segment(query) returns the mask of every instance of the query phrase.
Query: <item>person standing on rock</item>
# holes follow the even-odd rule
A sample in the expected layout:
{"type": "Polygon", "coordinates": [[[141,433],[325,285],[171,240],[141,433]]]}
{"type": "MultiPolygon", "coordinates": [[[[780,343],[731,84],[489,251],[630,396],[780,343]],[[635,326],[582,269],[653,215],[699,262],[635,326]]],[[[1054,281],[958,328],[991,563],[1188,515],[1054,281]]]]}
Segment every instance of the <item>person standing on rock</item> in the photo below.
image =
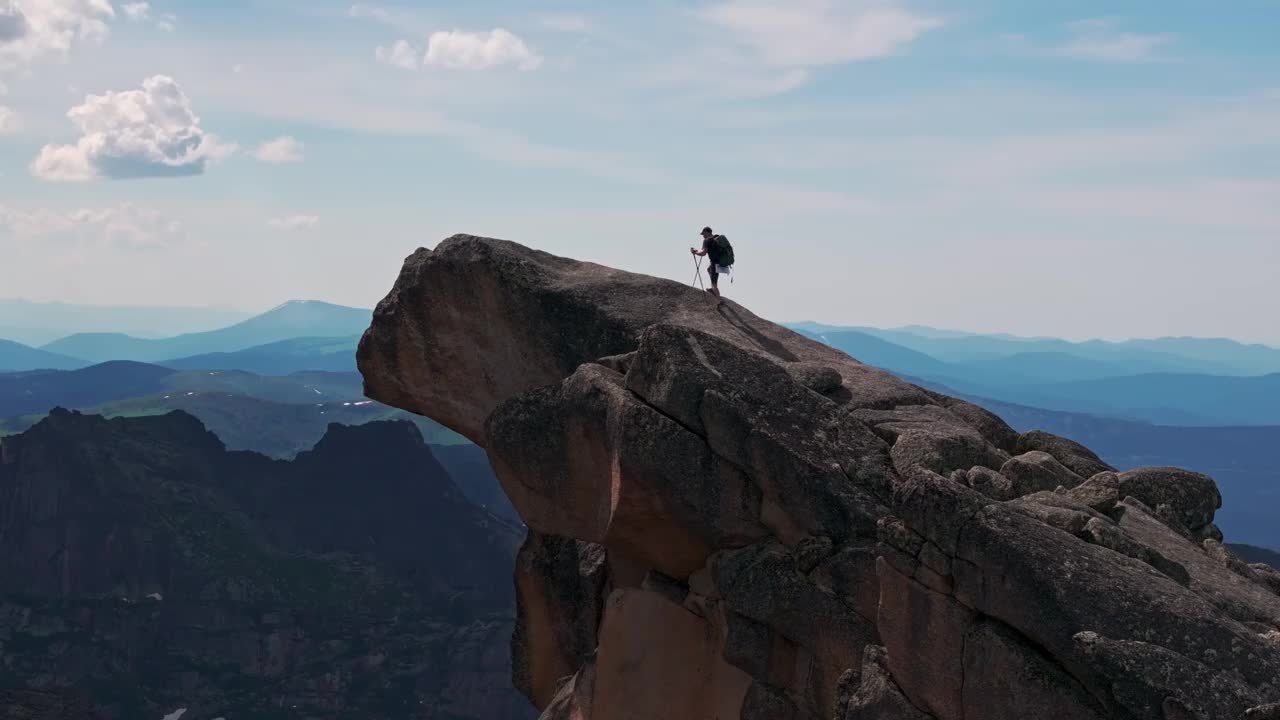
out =
{"type": "Polygon", "coordinates": [[[734,262],[733,249],[725,236],[715,234],[710,226],[702,228],[701,235],[703,239],[702,249],[690,248],[690,252],[696,256],[709,256],[710,262],[707,270],[712,286],[707,291],[719,299],[721,295],[718,286],[719,275],[723,273],[730,273],[734,262]]]}

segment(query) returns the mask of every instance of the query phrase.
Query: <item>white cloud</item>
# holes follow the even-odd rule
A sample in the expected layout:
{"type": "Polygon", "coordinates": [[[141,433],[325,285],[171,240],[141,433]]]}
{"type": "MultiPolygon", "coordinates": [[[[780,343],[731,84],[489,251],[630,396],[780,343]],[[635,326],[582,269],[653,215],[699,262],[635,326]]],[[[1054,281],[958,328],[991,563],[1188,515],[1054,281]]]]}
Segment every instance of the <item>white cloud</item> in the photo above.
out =
{"type": "Polygon", "coordinates": [[[83,133],[75,145],[46,145],[31,165],[32,174],[40,178],[53,181],[84,181],[101,178],[113,179],[194,175],[204,172],[208,159],[218,160],[234,152],[236,146],[224,143],[203,131],[187,97],[176,81],[166,76],[154,76],[144,81],[141,89],[88,96],[84,103],[71,109],[66,115],[83,133]]]}
{"type": "Polygon", "coordinates": [[[118,206],[93,209],[59,210],[40,209],[26,210],[0,205],[0,230],[21,241],[71,244],[85,248],[95,247],[113,249],[154,249],[172,246],[186,240],[186,233],[181,223],[165,216],[160,212],[125,203],[118,206]]]}
{"type": "Polygon", "coordinates": [[[268,224],[271,228],[284,230],[297,231],[311,228],[318,224],[320,218],[315,215],[292,215],[290,216],[284,216],[271,219],[268,224]]]}
{"type": "Polygon", "coordinates": [[[48,56],[65,56],[75,41],[98,41],[108,33],[107,21],[115,17],[115,12],[109,0],[0,0],[0,71],[15,69],[48,56]]]}
{"type": "Polygon", "coordinates": [[[786,4],[759,0],[730,0],[706,10],[702,17],[753,46],[766,63],[777,66],[802,67],[839,64],[882,57],[896,53],[925,33],[944,25],[940,18],[912,12],[892,2],[864,0],[837,2],[833,0],[792,0],[786,4]]]}
{"type": "Polygon", "coordinates": [[[234,142],[225,142],[217,135],[210,133],[206,133],[201,144],[203,157],[215,163],[223,161],[238,152],[240,149],[238,144],[234,142]]]}
{"type": "Polygon", "coordinates": [[[1056,50],[1059,54],[1073,57],[1110,62],[1139,62],[1153,59],[1159,49],[1173,42],[1175,38],[1169,34],[1143,34],[1121,31],[1116,28],[1115,21],[1106,17],[1073,22],[1067,26],[1072,38],[1056,50]]]}
{"type": "Polygon", "coordinates": [[[133,2],[122,4],[121,8],[126,18],[134,22],[142,22],[151,21],[157,28],[167,31],[173,31],[176,27],[176,16],[171,13],[155,16],[151,16],[151,6],[149,2],[133,2]]]}
{"type": "Polygon", "coordinates": [[[134,21],[140,21],[149,19],[150,11],[150,2],[133,2],[123,4],[121,7],[127,18],[134,21]]]}
{"type": "Polygon", "coordinates": [[[403,69],[415,69],[419,66],[421,52],[407,41],[402,39],[397,41],[389,47],[379,46],[375,49],[375,58],[380,62],[403,69]]]}
{"type": "Polygon", "coordinates": [[[274,164],[283,164],[300,162],[304,159],[303,152],[304,145],[291,136],[284,136],[261,144],[254,153],[254,157],[263,162],[274,164]]]}
{"type": "Polygon", "coordinates": [[[529,48],[523,40],[509,31],[499,28],[488,32],[466,32],[458,30],[434,33],[430,36],[424,62],[428,65],[454,69],[482,69],[512,64],[522,70],[535,70],[542,64],[543,58],[529,48]]]}
{"type": "Polygon", "coordinates": [[[18,127],[19,119],[17,113],[10,108],[0,105],[0,135],[15,131],[18,127]]]}

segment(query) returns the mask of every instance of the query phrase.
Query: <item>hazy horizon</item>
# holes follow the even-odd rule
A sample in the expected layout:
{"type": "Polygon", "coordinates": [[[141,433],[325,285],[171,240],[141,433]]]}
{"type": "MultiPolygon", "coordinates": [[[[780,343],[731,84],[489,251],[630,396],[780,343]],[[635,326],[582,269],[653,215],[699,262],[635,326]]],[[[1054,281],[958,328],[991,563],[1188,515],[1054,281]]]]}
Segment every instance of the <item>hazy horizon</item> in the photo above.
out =
{"type": "MultiPolygon", "coordinates": [[[[1063,340],[1074,343],[1097,341],[1120,343],[1129,341],[1177,339],[1227,340],[1247,345],[1261,345],[1280,350],[1280,344],[1221,336],[1192,336],[1188,335],[1168,336],[1103,337],[1099,336],[1074,337],[1042,334],[1024,335],[998,330],[982,331],[959,327],[940,327],[915,323],[903,325],[885,325],[873,323],[846,321],[824,321],[811,318],[767,318],[779,324],[791,326],[809,323],[825,326],[850,329],[863,328],[910,331],[918,330],[975,335],[1015,337],[1022,340],[1063,340]]],[[[347,305],[323,298],[291,298],[263,308],[243,308],[208,305],[127,305],[67,303],[59,301],[38,301],[17,297],[0,297],[0,304],[9,302],[42,305],[83,305],[101,310],[176,311],[214,311],[243,314],[245,320],[297,302],[317,302],[364,310],[372,310],[375,303],[367,306],[357,305],[347,305]]],[[[0,339],[7,339],[4,334],[5,323],[0,321],[0,339]]]]}
{"type": "Polygon", "coordinates": [[[708,223],[729,236],[737,249],[737,281],[724,292],[766,318],[882,327],[922,326],[1073,339],[1223,337],[1280,347],[1280,201],[1280,5],[1080,1],[1067,7],[986,0],[957,7],[939,0],[617,2],[500,0],[490,3],[337,2],[13,0],[0,13],[0,294],[84,304],[197,305],[260,312],[288,298],[318,298],[369,308],[389,290],[407,254],[459,232],[506,238],[559,254],[689,283],[695,271],[687,250],[708,223]]]}

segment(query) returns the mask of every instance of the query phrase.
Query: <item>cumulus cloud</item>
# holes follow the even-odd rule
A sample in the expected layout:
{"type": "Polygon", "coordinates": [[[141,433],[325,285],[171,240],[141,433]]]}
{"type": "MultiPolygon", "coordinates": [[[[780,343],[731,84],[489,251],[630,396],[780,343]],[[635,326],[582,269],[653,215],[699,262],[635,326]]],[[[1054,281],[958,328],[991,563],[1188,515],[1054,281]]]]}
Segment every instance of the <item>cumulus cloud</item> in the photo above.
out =
{"type": "Polygon", "coordinates": [[[263,162],[274,164],[283,164],[300,162],[304,159],[303,152],[304,145],[291,136],[284,136],[261,144],[254,153],[254,157],[263,162]]]}
{"type": "Polygon", "coordinates": [[[12,70],[48,56],[64,56],[75,41],[97,41],[108,33],[107,22],[115,17],[115,12],[109,0],[0,0],[0,70],[12,70]]]}
{"type": "Polygon", "coordinates": [[[320,218],[315,215],[291,215],[271,219],[268,224],[271,228],[285,230],[295,231],[307,229],[314,227],[319,222],[320,218]]]}
{"type": "Polygon", "coordinates": [[[704,19],[752,45],[766,63],[777,66],[804,67],[841,64],[877,58],[895,54],[927,32],[942,26],[943,21],[939,18],[911,11],[894,2],[865,0],[792,0],[786,4],[762,0],[730,0],[709,8],[703,14],[704,19]]]}
{"type": "Polygon", "coordinates": [[[1167,34],[1144,34],[1122,31],[1117,28],[1114,20],[1107,18],[1096,18],[1070,23],[1067,28],[1072,37],[1057,49],[1058,54],[1079,58],[1110,62],[1140,62],[1153,59],[1159,49],[1173,42],[1174,36],[1167,34]]]}
{"type": "Polygon", "coordinates": [[[542,64],[543,58],[529,48],[523,40],[509,31],[500,28],[485,32],[466,32],[459,30],[433,33],[429,38],[424,60],[425,65],[454,69],[483,69],[508,65],[517,67],[522,70],[535,70],[542,64]]]}
{"type": "Polygon", "coordinates": [[[87,96],[84,103],[71,109],[66,115],[82,134],[74,145],[46,145],[30,166],[36,177],[52,181],[84,181],[102,178],[110,179],[187,176],[203,173],[209,160],[218,160],[236,151],[235,145],[223,143],[203,130],[187,96],[172,78],[157,75],[144,81],[141,89],[87,96]]]}
{"type": "Polygon", "coordinates": [[[91,209],[57,210],[42,209],[28,210],[0,205],[0,231],[23,241],[72,244],[82,247],[140,250],[164,248],[183,242],[187,235],[181,223],[154,210],[142,208],[127,202],[117,206],[91,209]]]}
{"type": "Polygon", "coordinates": [[[391,66],[406,69],[416,69],[419,65],[422,52],[407,41],[402,39],[389,46],[378,46],[375,50],[375,57],[378,61],[391,66]]]}

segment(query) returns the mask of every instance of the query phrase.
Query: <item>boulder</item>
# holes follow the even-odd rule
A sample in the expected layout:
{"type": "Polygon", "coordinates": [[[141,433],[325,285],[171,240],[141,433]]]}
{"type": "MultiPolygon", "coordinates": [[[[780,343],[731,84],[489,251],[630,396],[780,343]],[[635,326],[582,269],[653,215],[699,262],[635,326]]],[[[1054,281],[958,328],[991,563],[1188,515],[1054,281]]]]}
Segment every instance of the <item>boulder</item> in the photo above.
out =
{"type": "Polygon", "coordinates": [[[580,560],[603,548],[610,599],[592,639],[585,638],[600,581],[596,570],[571,572],[573,552],[524,567],[559,579],[520,579],[524,665],[516,675],[558,718],[898,720],[1058,717],[1068,720],[1234,720],[1280,701],[1280,648],[1270,576],[1215,553],[1217,489],[1210,478],[1166,469],[1117,473],[1084,446],[1046,433],[1016,433],[992,414],[967,402],[918,388],[823,345],[676,283],[558,258],[503,241],[459,235],[411,257],[361,343],[359,359],[369,397],[435,418],[486,447],[500,481],[533,534],[572,539],[580,560]]]}
{"type": "Polygon", "coordinates": [[[1176,468],[1157,467],[1140,469],[1118,474],[1120,496],[1131,496],[1159,512],[1164,507],[1169,518],[1180,528],[1190,532],[1195,532],[1212,523],[1217,509],[1221,507],[1222,499],[1215,482],[1205,475],[1176,468]]]}
{"type": "Polygon", "coordinates": [[[985,467],[974,467],[964,474],[964,482],[975,490],[990,498],[1003,501],[1012,500],[1025,494],[1013,481],[999,472],[985,467]]]}
{"type": "Polygon", "coordinates": [[[1084,479],[1070,470],[1048,453],[1040,451],[1031,451],[1012,458],[1000,468],[1000,474],[1011,481],[1015,497],[1043,491],[1052,491],[1059,487],[1070,489],[1083,483],[1084,479]]]}
{"type": "Polygon", "coordinates": [[[992,446],[1009,455],[1019,454],[1018,443],[1020,435],[1002,419],[993,413],[973,403],[931,391],[930,396],[939,404],[976,429],[992,446]]]}
{"type": "Polygon", "coordinates": [[[360,341],[357,359],[367,396],[432,418],[484,446],[484,421],[499,403],[522,392],[562,380],[583,363],[634,351],[641,331],[655,324],[668,323],[701,330],[775,361],[823,363],[838,370],[855,406],[886,407],[926,398],[924,391],[792,331],[760,319],[730,299],[719,305],[708,301],[707,294],[677,282],[635,274],[556,256],[507,241],[457,234],[432,249],[420,248],[406,259],[391,291],[375,308],[373,322],[360,341]]]}
{"type": "Polygon", "coordinates": [[[1101,513],[1109,513],[1122,498],[1120,476],[1117,472],[1106,471],[1090,477],[1086,482],[1068,490],[1067,496],[1101,513]]]}
{"type": "Polygon", "coordinates": [[[1023,454],[1035,451],[1041,451],[1049,454],[1072,472],[1083,478],[1090,478],[1100,473],[1116,470],[1100,459],[1094,452],[1077,442],[1042,431],[1037,430],[1024,433],[1018,437],[1014,454],[1023,454]]]}

